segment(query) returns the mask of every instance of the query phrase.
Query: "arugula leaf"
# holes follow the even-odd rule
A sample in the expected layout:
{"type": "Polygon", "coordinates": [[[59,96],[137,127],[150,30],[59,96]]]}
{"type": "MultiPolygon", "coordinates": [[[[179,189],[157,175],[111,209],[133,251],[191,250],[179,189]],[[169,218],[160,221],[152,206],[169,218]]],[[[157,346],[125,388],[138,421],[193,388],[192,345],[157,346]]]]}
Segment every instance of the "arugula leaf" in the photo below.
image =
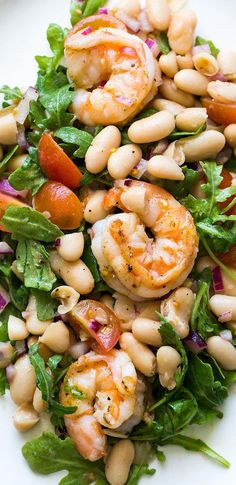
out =
{"type": "Polygon", "coordinates": [[[29,154],[21,167],[17,169],[9,176],[8,180],[11,186],[17,190],[23,190],[25,189],[32,190],[32,195],[34,196],[42,186],[47,180],[47,179],[42,172],[38,160],[38,149],[31,147],[29,150],[29,154]]]}
{"type": "Polygon", "coordinates": [[[0,368],[0,395],[4,396],[7,386],[7,381],[5,369],[0,368]]]}
{"type": "Polygon", "coordinates": [[[0,93],[4,94],[4,100],[8,101],[9,100],[21,100],[23,97],[23,95],[21,91],[18,87],[12,88],[6,85],[3,85],[0,89],[0,93]]]}
{"type": "Polygon", "coordinates": [[[10,205],[7,209],[2,219],[2,221],[6,227],[8,229],[15,234],[31,239],[34,239],[39,241],[52,242],[59,237],[63,235],[62,231],[54,224],[51,222],[41,213],[28,207],[16,207],[10,205]]]}
{"type": "Polygon", "coordinates": [[[213,459],[226,468],[230,468],[230,463],[220,455],[213,450],[201,440],[199,439],[194,439],[184,435],[178,435],[173,437],[166,441],[166,444],[170,444],[180,446],[186,449],[187,450],[199,452],[213,459]]]}
{"type": "Polygon", "coordinates": [[[17,317],[22,318],[21,313],[16,309],[12,303],[9,303],[0,316],[0,342],[6,342],[9,340],[8,331],[8,320],[10,315],[13,315],[17,317]]]}
{"type": "Polygon", "coordinates": [[[141,479],[143,475],[147,475],[151,476],[155,474],[156,472],[156,470],[152,468],[150,468],[148,464],[141,464],[139,465],[132,465],[126,485],[138,485],[139,480],[141,479]]]}
{"type": "Polygon", "coordinates": [[[207,40],[197,35],[195,43],[196,46],[201,45],[205,45],[205,44],[209,45],[211,52],[211,53],[214,57],[218,57],[217,56],[220,51],[214,44],[211,40],[207,40]]]}
{"type": "Polygon", "coordinates": [[[18,271],[24,274],[24,283],[27,288],[36,288],[40,290],[46,291],[50,291],[52,287],[56,280],[56,275],[52,272],[48,258],[48,254],[45,249],[43,245],[37,241],[21,238],[19,240],[16,252],[17,267],[18,271]]]}
{"type": "Polygon", "coordinates": [[[49,43],[51,50],[54,53],[53,57],[41,56],[34,56],[38,64],[40,69],[50,72],[54,70],[58,65],[63,55],[64,51],[64,44],[65,34],[62,28],[56,24],[52,23],[48,25],[47,34],[47,39],[49,43]]]}
{"type": "Polygon", "coordinates": [[[212,223],[212,220],[208,219],[195,223],[198,230],[201,240],[203,240],[203,236],[208,236],[210,239],[212,252],[213,251],[217,253],[222,253],[227,252],[232,245],[236,243],[236,222],[231,228],[227,227],[225,228],[222,226],[212,223]]]}
{"type": "Polygon", "coordinates": [[[41,436],[30,441],[25,444],[22,449],[22,453],[29,466],[34,472],[46,475],[60,471],[67,470],[69,473],[66,478],[61,480],[59,485],[71,484],[76,485],[79,483],[86,485],[90,483],[89,476],[93,481],[98,480],[97,485],[102,483],[106,484],[104,469],[104,465],[102,461],[91,462],[81,457],[76,450],[73,441],[69,438],[62,440],[52,433],[43,433],[41,436]]]}
{"type": "Polygon", "coordinates": [[[157,40],[157,42],[161,52],[164,54],[168,54],[170,51],[171,50],[169,44],[167,34],[165,32],[161,32],[157,40]]]}
{"type": "Polygon", "coordinates": [[[218,335],[222,329],[218,321],[213,315],[210,310],[209,303],[209,294],[211,283],[211,275],[208,280],[204,279],[205,272],[203,272],[202,275],[198,275],[198,289],[192,312],[190,325],[192,330],[197,332],[205,340],[212,334],[218,335]]]}
{"type": "Polygon", "coordinates": [[[206,128],[206,124],[204,123],[201,125],[194,131],[186,132],[188,131],[179,131],[175,129],[168,137],[168,138],[171,142],[180,139],[185,138],[191,136],[196,136],[203,132],[206,128]]]}
{"type": "Polygon", "coordinates": [[[7,167],[7,165],[10,160],[16,152],[18,148],[18,145],[17,145],[11,149],[5,156],[1,161],[0,164],[0,176],[2,175],[7,167]]]}
{"type": "Polygon", "coordinates": [[[107,0],[85,0],[82,5],[81,9],[83,14],[83,17],[87,17],[92,15],[97,12],[98,9],[104,6],[107,0]]]}
{"type": "Polygon", "coordinates": [[[58,302],[54,299],[51,297],[50,293],[36,289],[32,289],[32,292],[36,300],[36,304],[37,314],[38,319],[42,321],[49,320],[53,319],[58,306],[58,302]]]}
{"type": "Polygon", "coordinates": [[[224,164],[224,168],[231,172],[236,172],[236,157],[233,157],[233,158],[224,164]]]}
{"type": "Polygon", "coordinates": [[[85,242],[82,258],[81,258],[90,270],[94,278],[95,282],[96,283],[100,282],[101,278],[100,273],[98,267],[97,261],[92,251],[91,246],[91,241],[90,237],[87,232],[84,232],[84,244],[85,242]]]}
{"type": "Polygon", "coordinates": [[[217,410],[218,409],[213,409],[205,408],[199,405],[198,410],[192,422],[192,423],[200,425],[204,425],[207,424],[217,417],[217,418],[221,419],[223,417],[223,413],[217,410]]]}
{"type": "Polygon", "coordinates": [[[77,1],[79,0],[75,0],[70,3],[70,17],[71,25],[74,26],[81,18],[82,13],[81,8],[81,4],[77,1]]]}
{"type": "Polygon", "coordinates": [[[101,172],[98,174],[94,174],[90,173],[87,169],[83,169],[81,166],[80,168],[83,173],[83,176],[81,180],[81,185],[85,186],[90,184],[95,181],[98,182],[103,183],[103,184],[108,186],[112,186],[112,181],[107,170],[105,169],[101,172]]]}
{"type": "Polygon", "coordinates": [[[165,181],[164,188],[168,191],[175,197],[179,199],[181,199],[185,197],[189,194],[189,188],[194,186],[199,180],[199,174],[197,170],[194,170],[185,166],[182,169],[183,172],[185,177],[183,181],[165,181]]]}
{"type": "Polygon", "coordinates": [[[71,86],[68,84],[63,86],[56,90],[51,91],[51,90],[40,96],[40,101],[42,105],[47,111],[49,113],[49,117],[47,123],[47,127],[54,130],[63,126],[67,125],[72,121],[73,115],[66,111],[72,101],[74,97],[74,92],[70,90],[71,86]]]}
{"type": "Polygon", "coordinates": [[[61,139],[63,142],[79,146],[79,147],[73,154],[75,157],[82,158],[84,157],[87,151],[93,140],[93,136],[89,133],[85,131],[80,130],[74,127],[63,127],[56,131],[55,134],[56,137],[61,139]]]}
{"type": "Polygon", "coordinates": [[[28,301],[29,292],[27,288],[20,282],[19,281],[17,277],[11,272],[11,273],[7,281],[8,281],[9,289],[9,293],[11,301],[14,305],[20,312],[24,311],[27,305],[28,301]]]}
{"type": "Polygon", "coordinates": [[[63,359],[63,355],[56,354],[56,355],[51,356],[48,360],[47,364],[49,368],[50,368],[53,373],[55,372],[59,364],[62,360],[63,359]]]}

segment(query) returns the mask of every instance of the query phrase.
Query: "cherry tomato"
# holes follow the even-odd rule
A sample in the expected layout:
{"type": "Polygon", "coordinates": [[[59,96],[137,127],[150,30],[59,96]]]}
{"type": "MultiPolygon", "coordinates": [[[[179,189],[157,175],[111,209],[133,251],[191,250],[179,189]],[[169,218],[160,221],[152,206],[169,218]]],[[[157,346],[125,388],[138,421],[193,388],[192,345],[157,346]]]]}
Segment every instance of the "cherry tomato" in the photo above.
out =
{"type": "Polygon", "coordinates": [[[73,328],[78,335],[81,327],[94,339],[95,339],[100,349],[104,352],[109,352],[117,343],[121,334],[119,320],[110,308],[98,301],[92,300],[83,300],[76,305],[67,315],[70,323],[73,328]]]}
{"type": "Polygon", "coordinates": [[[207,109],[208,115],[213,121],[219,124],[226,125],[228,125],[232,123],[236,123],[236,104],[226,104],[218,102],[215,101],[209,98],[202,98],[202,105],[207,109]]]}
{"type": "Polygon", "coordinates": [[[55,141],[49,133],[44,133],[41,138],[39,142],[39,162],[42,170],[47,177],[52,180],[62,183],[68,187],[72,189],[79,187],[82,176],[82,174],[78,167],[77,167],[63,150],[55,141]]]}
{"type": "Polygon", "coordinates": [[[48,181],[41,188],[34,198],[35,209],[41,212],[49,212],[51,222],[55,223],[60,229],[70,230],[77,229],[79,226],[83,217],[83,208],[82,204],[76,195],[66,186],[58,182],[48,181]]]}
{"type": "MultiPolygon", "coordinates": [[[[17,199],[13,197],[0,192],[0,222],[4,215],[7,208],[11,205],[12,205],[19,207],[23,207],[27,205],[23,203],[17,199]]],[[[3,224],[1,225],[0,226],[0,230],[4,231],[5,232],[10,232],[3,224]]]]}

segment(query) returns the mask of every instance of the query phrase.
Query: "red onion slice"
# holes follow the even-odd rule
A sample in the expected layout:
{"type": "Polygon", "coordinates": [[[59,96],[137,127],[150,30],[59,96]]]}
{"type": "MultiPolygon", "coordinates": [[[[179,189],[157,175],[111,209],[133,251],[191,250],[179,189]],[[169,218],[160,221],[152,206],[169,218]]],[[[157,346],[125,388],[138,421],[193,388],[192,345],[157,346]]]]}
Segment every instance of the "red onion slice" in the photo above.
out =
{"type": "Polygon", "coordinates": [[[80,33],[85,36],[88,35],[93,32],[92,26],[91,28],[90,26],[88,27],[84,30],[80,33]]]}
{"type": "Polygon", "coordinates": [[[194,331],[190,331],[189,335],[188,335],[183,341],[191,352],[195,354],[197,354],[207,348],[207,344],[206,343],[198,333],[194,331]]]}
{"type": "Polygon", "coordinates": [[[29,113],[30,105],[30,103],[33,99],[35,102],[38,98],[39,94],[37,90],[33,87],[29,87],[26,92],[23,98],[19,103],[17,107],[17,112],[15,117],[17,122],[23,125],[29,113]]]}
{"type": "Polygon", "coordinates": [[[129,16],[124,12],[120,10],[116,13],[116,17],[124,23],[128,28],[130,30],[135,33],[137,33],[141,30],[140,27],[140,23],[136,20],[133,18],[129,16]]]}
{"type": "Polygon", "coordinates": [[[26,197],[28,193],[28,190],[24,190],[20,191],[15,190],[10,184],[7,179],[4,179],[0,180],[0,192],[10,195],[13,197],[22,199],[26,197]]]}
{"type": "Polygon", "coordinates": [[[140,180],[144,173],[147,171],[148,161],[142,158],[139,163],[135,166],[131,172],[132,177],[133,177],[138,180],[140,180]]]}
{"type": "Polygon", "coordinates": [[[0,285],[0,314],[2,313],[10,301],[10,299],[9,295],[5,289],[4,289],[2,285],[0,285]]]}
{"type": "Polygon", "coordinates": [[[218,321],[222,323],[224,323],[232,320],[232,310],[228,310],[230,311],[223,312],[218,318],[218,321]]]}
{"type": "Polygon", "coordinates": [[[26,138],[25,129],[24,125],[18,123],[17,126],[17,132],[16,139],[17,143],[19,146],[22,153],[26,151],[27,150],[29,146],[26,138]]]}
{"type": "Polygon", "coordinates": [[[221,273],[221,268],[218,266],[216,266],[216,267],[212,269],[213,285],[214,291],[216,292],[220,292],[224,290],[224,286],[221,273]]]}
{"type": "Polygon", "coordinates": [[[13,250],[6,242],[2,241],[0,243],[0,255],[13,254],[14,254],[14,251],[13,250]]]}
{"type": "Polygon", "coordinates": [[[211,52],[210,48],[208,44],[201,44],[203,45],[194,46],[192,49],[192,54],[193,56],[203,52],[208,53],[210,54],[211,52]]]}
{"type": "Polygon", "coordinates": [[[16,341],[15,345],[16,353],[17,357],[19,357],[25,354],[27,350],[26,344],[25,340],[20,340],[16,341]]]}
{"type": "Polygon", "coordinates": [[[220,80],[218,81],[226,82],[228,81],[226,77],[225,77],[223,73],[219,72],[213,76],[207,78],[211,81],[215,81],[220,80]]]}
{"type": "Polygon", "coordinates": [[[149,48],[152,52],[154,57],[157,57],[160,53],[160,49],[156,42],[153,40],[149,38],[148,37],[145,41],[145,43],[149,48]]]}
{"type": "Polygon", "coordinates": [[[89,324],[89,328],[96,333],[99,331],[102,326],[97,320],[91,320],[89,324]]]}
{"type": "Polygon", "coordinates": [[[108,9],[106,8],[100,8],[98,11],[99,14],[103,14],[107,15],[108,13],[108,9]]]}

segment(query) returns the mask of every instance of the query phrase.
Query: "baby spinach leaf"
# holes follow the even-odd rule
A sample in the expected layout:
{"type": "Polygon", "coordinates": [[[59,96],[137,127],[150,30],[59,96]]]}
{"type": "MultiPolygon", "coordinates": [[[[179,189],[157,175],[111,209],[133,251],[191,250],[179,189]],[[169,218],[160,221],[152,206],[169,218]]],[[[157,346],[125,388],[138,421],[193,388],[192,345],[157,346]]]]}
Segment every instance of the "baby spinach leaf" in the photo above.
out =
{"type": "Polygon", "coordinates": [[[42,291],[37,289],[32,289],[32,292],[36,300],[36,304],[37,314],[38,319],[42,321],[46,320],[50,320],[54,318],[56,310],[58,306],[58,302],[54,299],[51,296],[49,292],[42,291]]]}
{"type": "Polygon", "coordinates": [[[173,437],[166,441],[166,444],[170,444],[180,446],[186,449],[187,450],[199,452],[213,459],[226,468],[230,468],[230,463],[220,455],[213,450],[201,440],[199,439],[194,439],[184,435],[178,435],[173,437]]]}
{"type": "Polygon", "coordinates": [[[214,44],[211,40],[207,40],[197,35],[195,43],[196,46],[201,45],[209,45],[211,52],[211,53],[214,57],[218,57],[217,56],[220,51],[214,44]]]}
{"type": "Polygon", "coordinates": [[[6,373],[5,369],[0,368],[0,395],[5,395],[6,387],[7,389],[7,382],[6,373]]]}
{"type": "Polygon", "coordinates": [[[161,52],[164,54],[168,54],[170,51],[171,50],[169,44],[167,34],[165,32],[161,32],[157,40],[157,42],[161,52]]]}
{"type": "Polygon", "coordinates": [[[21,207],[9,206],[6,211],[4,215],[2,220],[5,226],[13,233],[28,238],[46,242],[52,242],[59,237],[63,235],[62,231],[54,224],[51,222],[41,213],[28,207],[21,207]]]}
{"type": "Polygon", "coordinates": [[[0,88],[0,93],[4,94],[4,100],[8,101],[9,100],[21,100],[23,97],[23,95],[19,87],[12,88],[8,87],[10,86],[4,85],[0,88]]]}
{"type": "Polygon", "coordinates": [[[147,475],[151,476],[155,474],[156,472],[156,470],[152,468],[150,468],[148,464],[142,464],[138,465],[132,465],[128,478],[126,485],[138,485],[139,481],[143,476],[143,475],[147,475]]]}
{"type": "Polygon", "coordinates": [[[18,148],[18,145],[17,145],[14,147],[9,151],[8,152],[1,161],[0,164],[0,177],[4,173],[8,163],[13,156],[16,152],[18,148]]]}
{"type": "Polygon", "coordinates": [[[168,137],[168,138],[171,142],[180,139],[185,138],[191,136],[196,136],[203,132],[206,128],[206,124],[204,123],[198,127],[195,131],[188,132],[186,131],[182,131],[182,132],[175,129],[168,137]]]}
{"type": "Polygon", "coordinates": [[[48,258],[48,255],[43,245],[37,241],[21,238],[19,240],[16,252],[17,267],[18,271],[24,274],[24,283],[27,288],[36,288],[40,290],[46,291],[50,291],[53,285],[56,280],[56,275],[52,272],[48,258]]]}
{"type": "Polygon", "coordinates": [[[87,151],[93,140],[93,136],[89,133],[85,131],[80,130],[74,127],[63,127],[56,131],[55,134],[56,137],[61,139],[63,142],[79,146],[79,148],[74,152],[74,156],[79,158],[83,158],[85,155],[87,151]]]}

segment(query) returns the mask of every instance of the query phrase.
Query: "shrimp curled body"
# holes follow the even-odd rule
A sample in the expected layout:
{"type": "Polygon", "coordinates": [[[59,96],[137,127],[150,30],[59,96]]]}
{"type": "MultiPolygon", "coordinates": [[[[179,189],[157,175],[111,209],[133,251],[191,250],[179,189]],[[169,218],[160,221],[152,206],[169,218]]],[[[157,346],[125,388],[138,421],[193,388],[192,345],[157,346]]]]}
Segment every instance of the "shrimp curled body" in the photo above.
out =
{"type": "Polygon", "coordinates": [[[159,298],[183,283],[192,269],[198,251],[198,239],[195,226],[191,215],[186,208],[182,205],[170,194],[162,188],[148,183],[130,180],[117,181],[114,188],[109,191],[105,200],[106,207],[112,207],[117,206],[125,212],[109,216],[94,224],[92,231],[92,251],[98,262],[103,279],[115,290],[136,300],[147,298],[159,298]],[[145,225],[152,233],[153,237],[149,237],[145,230],[145,225]]]}
{"type": "MultiPolygon", "coordinates": [[[[84,36],[84,31],[78,29],[68,35],[65,42],[65,56],[69,79],[75,83],[76,93],[72,106],[72,110],[80,121],[88,125],[97,125],[124,124],[143,108],[155,95],[161,78],[158,64],[152,53],[143,40],[119,28],[114,28],[114,23],[111,22],[111,27],[99,27],[99,22],[96,23],[96,30],[94,30],[94,19],[89,30],[84,36]]],[[[86,26],[90,23],[88,18],[86,26]]]]}

